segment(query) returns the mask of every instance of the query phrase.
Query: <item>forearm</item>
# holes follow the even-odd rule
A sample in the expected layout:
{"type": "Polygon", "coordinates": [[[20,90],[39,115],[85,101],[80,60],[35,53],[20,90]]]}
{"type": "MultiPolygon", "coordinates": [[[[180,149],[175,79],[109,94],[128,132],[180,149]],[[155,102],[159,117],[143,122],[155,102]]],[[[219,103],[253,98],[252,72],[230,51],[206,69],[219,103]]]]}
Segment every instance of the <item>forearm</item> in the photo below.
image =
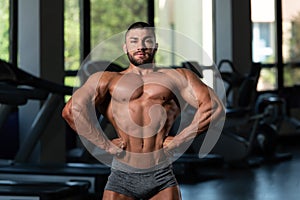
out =
{"type": "Polygon", "coordinates": [[[77,102],[77,99],[72,98],[66,105],[63,111],[62,115],[63,117],[69,125],[74,131],[102,149],[106,149],[108,144],[108,141],[104,135],[100,127],[96,117],[95,112],[92,107],[93,107],[91,102],[77,102]],[[80,105],[85,105],[83,106],[80,105]]]}
{"type": "Polygon", "coordinates": [[[200,120],[199,111],[195,114],[194,118],[190,124],[186,127],[179,133],[175,136],[174,136],[172,141],[171,141],[167,147],[167,149],[172,150],[182,145],[187,143],[192,140],[198,135],[205,131],[207,128],[205,127],[208,127],[207,122],[206,123],[202,122],[201,124],[200,120]]]}
{"type": "Polygon", "coordinates": [[[115,154],[123,150],[118,148],[108,139],[103,131],[100,126],[96,112],[95,104],[100,107],[105,99],[108,90],[105,84],[100,86],[99,83],[100,78],[102,75],[102,73],[94,73],[85,83],[82,87],[75,91],[71,98],[67,103],[62,113],[63,118],[65,119],[72,129],[79,134],[98,147],[112,154],[115,154]]]}
{"type": "Polygon", "coordinates": [[[82,98],[78,99],[76,93],[67,103],[62,112],[62,116],[73,130],[78,134],[82,136],[95,145],[100,148],[112,154],[118,153],[122,150],[116,148],[105,135],[100,126],[95,112],[95,109],[92,102],[87,99],[82,98]]]}
{"type": "Polygon", "coordinates": [[[178,134],[175,136],[170,144],[167,148],[170,149],[174,149],[190,142],[197,136],[206,132],[210,126],[215,126],[223,115],[224,113],[224,109],[222,105],[219,101],[212,101],[211,104],[205,105],[207,106],[202,106],[198,108],[193,118],[191,123],[178,134]]]}

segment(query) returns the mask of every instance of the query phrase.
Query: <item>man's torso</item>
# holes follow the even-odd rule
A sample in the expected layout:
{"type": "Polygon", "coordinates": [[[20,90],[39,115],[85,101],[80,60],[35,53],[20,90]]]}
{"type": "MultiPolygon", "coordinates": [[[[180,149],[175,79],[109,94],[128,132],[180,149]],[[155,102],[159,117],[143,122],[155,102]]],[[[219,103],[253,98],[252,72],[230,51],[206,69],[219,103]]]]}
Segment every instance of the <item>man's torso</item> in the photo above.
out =
{"type": "MultiPolygon", "coordinates": [[[[159,152],[163,147],[163,141],[168,135],[173,123],[180,112],[179,100],[177,99],[179,90],[182,85],[182,81],[183,77],[176,70],[159,70],[161,71],[150,72],[145,74],[127,73],[113,73],[109,72],[102,76],[111,76],[109,79],[108,89],[109,93],[105,98],[109,98],[108,105],[105,105],[101,108],[103,113],[113,125],[119,136],[126,144],[126,152],[132,152],[132,154],[124,157],[124,162],[133,163],[140,161],[139,157],[140,153],[149,154],[149,163],[153,158],[153,162],[157,163],[166,158],[160,152],[155,156],[155,151],[159,152]],[[137,157],[133,158],[135,154],[137,157]],[[103,107],[106,109],[103,111],[103,107]]],[[[99,84],[101,84],[101,80],[100,78],[99,84]]]]}

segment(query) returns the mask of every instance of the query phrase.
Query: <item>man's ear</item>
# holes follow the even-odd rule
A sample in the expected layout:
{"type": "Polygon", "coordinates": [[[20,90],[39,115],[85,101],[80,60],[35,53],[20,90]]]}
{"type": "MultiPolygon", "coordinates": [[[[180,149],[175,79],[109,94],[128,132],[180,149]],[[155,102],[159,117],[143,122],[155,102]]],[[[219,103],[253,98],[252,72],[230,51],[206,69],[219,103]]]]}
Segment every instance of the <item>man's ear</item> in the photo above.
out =
{"type": "Polygon", "coordinates": [[[126,55],[128,53],[127,46],[124,42],[123,46],[123,50],[126,55]]]}
{"type": "Polygon", "coordinates": [[[158,48],[158,43],[156,43],[155,46],[154,50],[155,49],[156,52],[158,48]]]}

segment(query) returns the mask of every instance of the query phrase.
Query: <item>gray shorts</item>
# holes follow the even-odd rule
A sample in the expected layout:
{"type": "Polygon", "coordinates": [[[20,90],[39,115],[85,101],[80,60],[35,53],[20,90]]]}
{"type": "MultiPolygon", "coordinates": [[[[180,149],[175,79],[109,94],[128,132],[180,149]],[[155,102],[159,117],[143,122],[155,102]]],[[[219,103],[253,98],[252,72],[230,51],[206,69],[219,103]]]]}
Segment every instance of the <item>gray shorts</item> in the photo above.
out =
{"type": "MultiPolygon", "coordinates": [[[[109,190],[137,199],[148,199],[152,197],[159,192],[169,187],[177,186],[178,184],[172,169],[171,165],[166,166],[168,167],[159,168],[152,171],[147,171],[144,173],[140,172],[136,173],[123,171],[112,168],[110,176],[108,177],[108,181],[105,187],[105,190],[109,190]]],[[[126,165],[123,162],[122,165],[126,165]]]]}

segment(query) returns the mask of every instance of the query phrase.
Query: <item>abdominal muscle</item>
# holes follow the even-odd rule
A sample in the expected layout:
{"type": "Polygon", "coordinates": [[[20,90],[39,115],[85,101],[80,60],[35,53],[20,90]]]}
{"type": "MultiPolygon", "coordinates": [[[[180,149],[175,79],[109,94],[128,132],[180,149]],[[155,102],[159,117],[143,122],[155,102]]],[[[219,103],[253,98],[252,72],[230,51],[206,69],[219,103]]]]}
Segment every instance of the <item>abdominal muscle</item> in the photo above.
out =
{"type": "Polygon", "coordinates": [[[109,117],[117,132],[119,137],[124,142],[126,147],[124,151],[120,156],[116,157],[118,160],[136,168],[149,168],[167,160],[163,148],[163,144],[164,140],[167,136],[172,124],[174,116],[168,118],[162,106],[155,104],[151,104],[151,101],[143,101],[145,102],[149,102],[148,105],[144,105],[139,102],[136,102],[128,107],[120,103],[114,103],[114,108],[117,112],[109,117]]]}
{"type": "Polygon", "coordinates": [[[164,137],[162,136],[165,134],[158,134],[149,138],[137,138],[130,136],[126,135],[128,134],[119,133],[119,137],[126,143],[126,147],[124,151],[121,155],[116,157],[118,160],[136,168],[150,168],[166,160],[166,157],[163,150],[163,141],[164,137]]]}

